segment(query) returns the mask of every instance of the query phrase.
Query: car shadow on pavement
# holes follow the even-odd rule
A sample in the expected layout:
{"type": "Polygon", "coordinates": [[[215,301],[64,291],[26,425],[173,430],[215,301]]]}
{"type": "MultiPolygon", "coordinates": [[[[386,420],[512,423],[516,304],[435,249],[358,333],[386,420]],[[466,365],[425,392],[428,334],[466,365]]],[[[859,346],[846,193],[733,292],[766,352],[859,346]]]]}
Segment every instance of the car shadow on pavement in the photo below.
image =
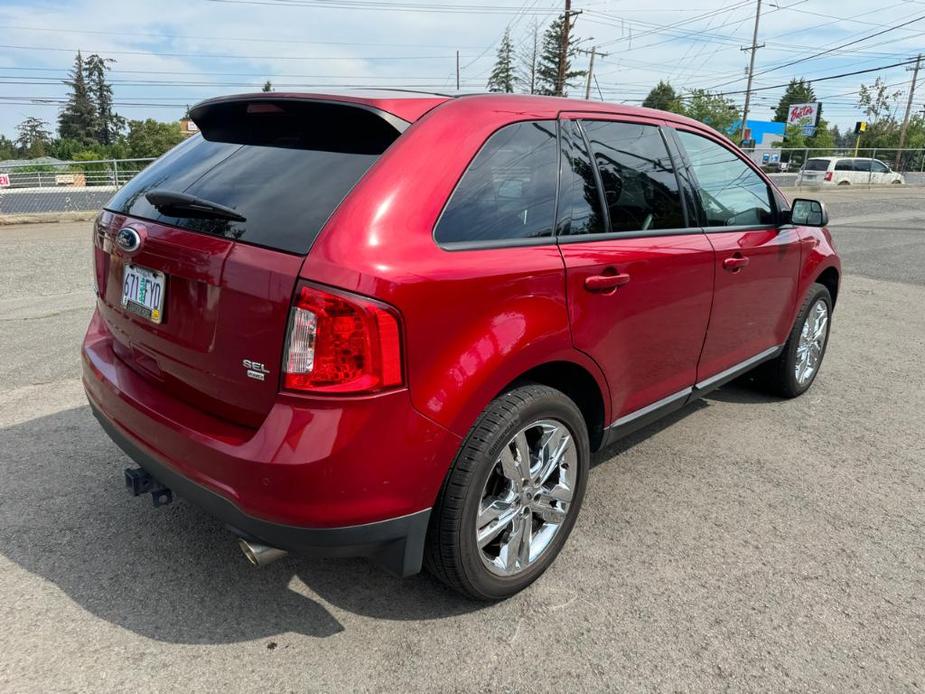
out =
{"type": "Polygon", "coordinates": [[[436,619],[481,609],[482,605],[461,598],[425,574],[401,581],[362,560],[286,558],[261,569],[252,568],[241,555],[233,535],[214,519],[182,500],[155,510],[148,497],[130,498],[123,485],[122,470],[133,463],[105,436],[86,405],[0,429],[0,486],[4,500],[0,507],[0,553],[29,572],[51,582],[83,608],[98,617],[151,639],[183,644],[216,644],[254,640],[289,632],[318,637],[328,637],[345,629],[326,605],[369,617],[399,620],[436,619]]]}
{"type": "Polygon", "coordinates": [[[750,375],[746,375],[729,383],[718,389],[710,392],[702,398],[689,403],[682,408],[666,416],[596,452],[592,455],[591,466],[595,467],[631,449],[643,441],[676,424],[699,410],[710,406],[710,401],[746,404],[762,404],[780,401],[778,397],[767,394],[758,389],[750,375]]]}
{"type": "Polygon", "coordinates": [[[679,422],[699,410],[709,405],[701,400],[696,400],[650,424],[639,430],[618,440],[610,445],[595,452],[591,459],[591,467],[593,468],[631,449],[640,443],[679,422]]]}

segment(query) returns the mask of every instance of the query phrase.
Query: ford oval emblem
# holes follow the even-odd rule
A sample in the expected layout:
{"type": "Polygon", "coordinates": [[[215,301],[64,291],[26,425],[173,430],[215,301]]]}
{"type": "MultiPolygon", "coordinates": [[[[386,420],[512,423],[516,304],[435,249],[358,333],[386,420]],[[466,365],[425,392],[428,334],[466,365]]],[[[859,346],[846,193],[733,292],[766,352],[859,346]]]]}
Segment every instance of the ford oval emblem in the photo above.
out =
{"type": "Polygon", "coordinates": [[[131,227],[124,227],[118,231],[115,240],[116,243],[120,249],[127,253],[134,253],[140,249],[142,242],[142,238],[138,231],[131,227]]]}

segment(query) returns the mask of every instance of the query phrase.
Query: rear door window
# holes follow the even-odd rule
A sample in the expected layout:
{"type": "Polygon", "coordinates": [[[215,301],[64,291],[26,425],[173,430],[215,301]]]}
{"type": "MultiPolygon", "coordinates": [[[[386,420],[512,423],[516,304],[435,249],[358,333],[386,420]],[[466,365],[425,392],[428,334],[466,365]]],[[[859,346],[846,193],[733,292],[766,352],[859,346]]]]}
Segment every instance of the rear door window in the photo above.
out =
{"type": "Polygon", "coordinates": [[[558,212],[558,235],[578,235],[604,233],[607,229],[594,167],[583,136],[576,121],[561,121],[560,131],[562,142],[561,173],[558,212]]]}
{"type": "Polygon", "coordinates": [[[642,124],[608,121],[581,121],[600,175],[612,232],[621,232],[684,228],[685,224],[677,178],[666,146],[658,127],[642,124]]]}
{"type": "Polygon", "coordinates": [[[770,186],[741,157],[711,139],[679,129],[678,136],[687,153],[697,183],[706,226],[735,226],[772,224],[774,220],[774,210],[771,200],[770,186]]]}
{"type": "Polygon", "coordinates": [[[436,242],[444,244],[540,239],[552,236],[556,202],[558,149],[556,121],[527,121],[506,126],[495,132],[486,142],[465,171],[437,223],[434,234],[436,242]]]}
{"type": "Polygon", "coordinates": [[[853,161],[849,159],[844,159],[838,161],[835,166],[835,171],[854,171],[854,166],[853,161]]]}
{"type": "Polygon", "coordinates": [[[378,157],[400,135],[395,126],[373,112],[351,106],[282,100],[274,102],[221,104],[218,113],[210,112],[202,115],[201,134],[188,139],[136,176],[112,198],[106,207],[112,211],[196,231],[215,234],[295,254],[305,254],[331,214],[378,157]],[[246,221],[164,215],[144,197],[152,189],[189,194],[236,210],[246,221]]]}

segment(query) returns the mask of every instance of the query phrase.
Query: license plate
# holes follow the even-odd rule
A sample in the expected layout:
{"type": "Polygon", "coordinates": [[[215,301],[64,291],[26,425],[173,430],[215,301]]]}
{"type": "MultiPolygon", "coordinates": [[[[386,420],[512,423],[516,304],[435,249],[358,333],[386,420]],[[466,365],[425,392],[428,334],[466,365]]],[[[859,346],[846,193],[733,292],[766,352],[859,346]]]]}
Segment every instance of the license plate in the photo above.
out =
{"type": "Polygon", "coordinates": [[[163,316],[163,310],[166,281],[165,273],[135,265],[128,264],[124,266],[122,296],[122,306],[128,311],[145,318],[155,323],[161,323],[163,316]]]}

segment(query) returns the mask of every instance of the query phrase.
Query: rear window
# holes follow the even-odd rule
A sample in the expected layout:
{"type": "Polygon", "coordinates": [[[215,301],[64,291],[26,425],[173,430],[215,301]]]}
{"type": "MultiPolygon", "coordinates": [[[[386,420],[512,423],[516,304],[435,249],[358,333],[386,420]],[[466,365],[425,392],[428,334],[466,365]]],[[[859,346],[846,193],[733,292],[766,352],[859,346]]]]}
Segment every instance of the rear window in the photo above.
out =
{"type": "Polygon", "coordinates": [[[836,162],[835,169],[837,171],[854,171],[854,164],[853,160],[847,159],[843,159],[836,162]]]}
{"type": "Polygon", "coordinates": [[[176,147],[129,182],[110,201],[106,209],[195,231],[215,234],[290,253],[305,254],[333,211],[386,148],[398,137],[401,122],[355,106],[303,101],[268,100],[212,103],[192,112],[202,132],[176,147]],[[236,210],[246,221],[162,215],[144,196],[154,189],[189,194],[236,210]]]}
{"type": "Polygon", "coordinates": [[[827,171],[830,161],[826,159],[808,159],[804,166],[804,171],[827,171]]]}

